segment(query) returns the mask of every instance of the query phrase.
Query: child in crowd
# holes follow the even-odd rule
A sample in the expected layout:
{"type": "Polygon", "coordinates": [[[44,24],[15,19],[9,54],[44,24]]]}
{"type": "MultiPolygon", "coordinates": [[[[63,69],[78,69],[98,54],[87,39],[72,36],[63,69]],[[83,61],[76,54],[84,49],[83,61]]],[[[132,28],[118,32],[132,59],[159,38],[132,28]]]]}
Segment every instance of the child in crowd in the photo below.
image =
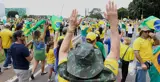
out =
{"type": "Polygon", "coordinates": [[[51,41],[47,44],[46,53],[47,62],[50,72],[49,70],[49,75],[48,82],[54,81],[51,79],[52,73],[53,71],[54,73],[54,68],[55,64],[54,66],[55,58],[53,50],[54,45],[53,41],[51,41]]]}

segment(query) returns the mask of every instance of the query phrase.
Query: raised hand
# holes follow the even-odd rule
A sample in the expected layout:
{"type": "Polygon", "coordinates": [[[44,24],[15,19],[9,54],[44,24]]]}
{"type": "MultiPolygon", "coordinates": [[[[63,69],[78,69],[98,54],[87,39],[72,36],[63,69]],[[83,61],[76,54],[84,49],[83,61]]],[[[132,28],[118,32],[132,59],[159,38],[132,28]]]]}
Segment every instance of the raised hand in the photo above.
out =
{"type": "Polygon", "coordinates": [[[81,22],[82,19],[78,20],[80,21],[77,20],[78,12],[75,8],[72,12],[72,13],[69,20],[69,29],[71,30],[75,30],[81,22]]]}
{"type": "Polygon", "coordinates": [[[108,13],[104,13],[105,18],[108,20],[112,28],[114,27],[117,28],[118,26],[118,16],[117,9],[117,5],[114,4],[114,2],[109,1],[107,5],[106,6],[106,12],[108,13]]]}

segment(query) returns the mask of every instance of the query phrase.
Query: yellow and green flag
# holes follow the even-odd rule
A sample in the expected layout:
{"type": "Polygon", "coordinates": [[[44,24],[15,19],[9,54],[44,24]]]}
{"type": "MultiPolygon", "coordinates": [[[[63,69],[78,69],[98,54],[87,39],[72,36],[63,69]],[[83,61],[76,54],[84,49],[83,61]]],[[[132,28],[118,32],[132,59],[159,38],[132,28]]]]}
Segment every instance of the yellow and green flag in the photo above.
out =
{"type": "Polygon", "coordinates": [[[52,28],[57,31],[58,30],[60,29],[60,26],[63,20],[63,19],[62,15],[61,17],[56,17],[58,16],[53,15],[51,19],[52,24],[52,28]]]}
{"type": "Polygon", "coordinates": [[[149,74],[151,81],[149,82],[160,82],[160,46],[159,46],[155,49],[154,50],[153,54],[154,52],[154,54],[152,62],[153,64],[148,71],[149,73],[149,74]]]}

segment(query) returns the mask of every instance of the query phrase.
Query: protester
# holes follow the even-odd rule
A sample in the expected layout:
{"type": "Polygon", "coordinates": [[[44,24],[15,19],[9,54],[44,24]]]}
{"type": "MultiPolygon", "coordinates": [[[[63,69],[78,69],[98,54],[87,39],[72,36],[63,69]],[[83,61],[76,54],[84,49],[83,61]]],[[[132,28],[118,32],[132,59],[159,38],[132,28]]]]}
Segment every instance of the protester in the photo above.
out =
{"type": "Polygon", "coordinates": [[[31,56],[27,47],[25,47],[25,44],[23,44],[25,40],[25,36],[24,36],[22,31],[16,31],[13,35],[13,37],[16,41],[12,44],[9,50],[9,53],[8,53],[11,57],[13,61],[13,67],[16,74],[18,78],[19,82],[29,82],[30,73],[29,68],[29,64],[30,66],[29,62],[33,59],[33,55],[31,52],[31,56]]]}
{"type": "Polygon", "coordinates": [[[101,52],[103,56],[103,60],[107,59],[106,58],[106,54],[107,56],[104,45],[101,41],[100,36],[101,35],[97,34],[97,39],[96,37],[97,40],[96,45],[99,49],[101,52]]]}
{"type": "Polygon", "coordinates": [[[44,24],[44,32],[41,37],[41,32],[37,30],[33,33],[33,41],[30,41],[27,45],[27,47],[32,44],[33,45],[34,59],[34,65],[32,69],[31,79],[34,80],[34,73],[39,63],[40,60],[41,62],[41,75],[44,75],[48,73],[44,71],[45,63],[46,56],[44,55],[46,54],[45,51],[46,50],[45,45],[45,41],[46,31],[48,27],[48,24],[44,24]]]}
{"type": "Polygon", "coordinates": [[[55,64],[54,66],[55,58],[53,50],[54,45],[53,41],[50,41],[47,45],[46,52],[47,62],[49,69],[49,73],[48,82],[52,82],[54,80],[51,79],[52,73],[53,71],[54,73],[54,68],[55,64]]]}
{"type": "Polygon", "coordinates": [[[133,31],[133,27],[132,24],[129,24],[128,29],[128,35],[126,35],[130,38],[132,38],[133,31]]]}
{"type": "Polygon", "coordinates": [[[122,78],[121,82],[125,82],[128,74],[128,67],[130,62],[134,60],[134,54],[133,50],[130,46],[131,42],[131,39],[130,39],[126,37],[125,36],[124,41],[125,42],[121,43],[120,52],[120,57],[122,64],[122,78]]]}
{"type": "Polygon", "coordinates": [[[134,53],[138,61],[137,62],[137,69],[138,67],[135,81],[138,82],[146,82],[146,77],[147,69],[151,68],[150,67],[150,62],[152,62],[153,53],[152,52],[152,46],[154,46],[158,44],[159,42],[157,38],[156,38],[154,33],[150,32],[150,28],[149,30],[147,26],[143,26],[143,29],[142,27],[139,35],[141,35],[135,40],[133,45],[134,53]]]}
{"type": "Polygon", "coordinates": [[[12,31],[8,30],[10,29],[10,24],[8,23],[6,23],[3,30],[0,32],[0,43],[1,41],[0,48],[0,52],[3,48],[5,53],[6,58],[3,66],[3,69],[7,69],[11,68],[11,58],[8,54],[8,49],[10,48],[12,41],[12,31]]]}
{"type": "Polygon", "coordinates": [[[58,65],[59,61],[59,52],[62,42],[64,38],[63,38],[59,40],[58,41],[59,34],[58,30],[55,34],[54,41],[54,54],[56,58],[55,65],[55,71],[57,72],[58,65]]]}
{"type": "Polygon", "coordinates": [[[82,42],[86,42],[86,39],[87,31],[89,27],[86,26],[84,22],[82,22],[82,26],[80,26],[81,30],[81,34],[82,42]]]}
{"type": "Polygon", "coordinates": [[[107,7],[107,15],[105,12],[105,17],[108,18],[112,28],[111,29],[111,51],[110,55],[106,58],[105,62],[103,64],[103,59],[100,51],[99,50],[94,48],[92,44],[86,43],[79,44],[76,48],[72,50],[68,53],[69,48],[72,37],[76,28],[80,23],[82,21],[77,22],[77,17],[78,13],[77,10],[73,10],[70,18],[69,27],[66,35],[64,39],[59,53],[60,57],[64,56],[62,57],[64,58],[59,58],[60,61],[58,71],[58,82],[63,82],[74,81],[72,82],[78,81],[84,82],[82,81],[93,81],[91,82],[98,81],[96,82],[110,81],[112,82],[116,80],[115,75],[117,75],[118,71],[118,62],[120,51],[119,49],[120,45],[120,38],[118,32],[118,20],[117,9],[114,3],[110,1],[107,7]],[[67,61],[66,59],[67,57],[67,61]],[[104,77],[101,77],[102,76],[104,77]]]}

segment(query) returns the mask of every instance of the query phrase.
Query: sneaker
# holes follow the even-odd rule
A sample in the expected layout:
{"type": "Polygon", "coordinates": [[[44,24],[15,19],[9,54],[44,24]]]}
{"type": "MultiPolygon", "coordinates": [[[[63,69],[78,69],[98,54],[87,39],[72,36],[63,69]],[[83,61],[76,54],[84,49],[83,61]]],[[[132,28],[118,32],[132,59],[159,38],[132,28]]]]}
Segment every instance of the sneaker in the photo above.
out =
{"type": "Polygon", "coordinates": [[[35,79],[33,73],[31,76],[32,81],[33,80],[35,79]]]}
{"type": "Polygon", "coordinates": [[[12,67],[10,66],[6,67],[3,67],[4,70],[9,69],[12,67]]]}
{"type": "Polygon", "coordinates": [[[48,82],[53,82],[53,80],[52,79],[48,79],[48,82]]]}
{"type": "Polygon", "coordinates": [[[45,73],[41,73],[41,75],[44,75],[48,73],[49,72],[43,72],[45,73]]]}

